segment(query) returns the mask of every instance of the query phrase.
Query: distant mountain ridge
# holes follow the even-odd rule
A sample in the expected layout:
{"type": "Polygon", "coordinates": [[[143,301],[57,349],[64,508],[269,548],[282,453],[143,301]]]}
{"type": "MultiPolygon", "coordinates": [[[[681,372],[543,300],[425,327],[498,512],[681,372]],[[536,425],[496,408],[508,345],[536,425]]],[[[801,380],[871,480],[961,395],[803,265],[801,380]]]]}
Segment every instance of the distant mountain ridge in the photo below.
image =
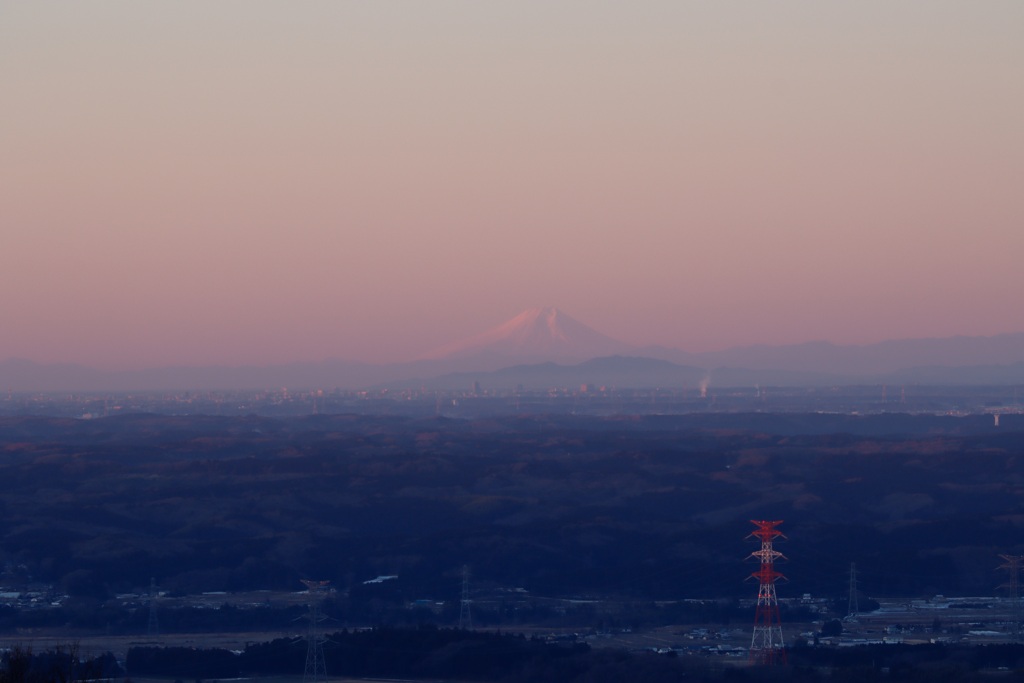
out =
{"type": "Polygon", "coordinates": [[[463,340],[440,347],[416,361],[382,365],[334,359],[260,367],[256,366],[169,367],[113,372],[69,364],[45,365],[21,359],[0,360],[0,391],[33,392],[258,390],[271,388],[356,390],[374,387],[464,388],[484,378],[490,387],[541,386],[570,386],[589,383],[638,388],[709,382],[716,386],[812,386],[887,383],[930,384],[1024,384],[1024,332],[990,336],[895,340],[860,346],[845,346],[822,342],[777,346],[755,345],[699,354],[663,347],[637,348],[608,337],[551,306],[526,310],[507,322],[463,340]]]}
{"type": "Polygon", "coordinates": [[[958,337],[891,340],[865,345],[838,345],[823,341],[778,346],[756,345],[695,354],[669,349],[643,349],[639,353],[685,364],[695,364],[705,367],[737,367],[805,372],[837,373],[850,376],[889,373],[922,366],[953,367],[1014,364],[1024,362],[1024,333],[1010,333],[984,337],[958,337]]]}

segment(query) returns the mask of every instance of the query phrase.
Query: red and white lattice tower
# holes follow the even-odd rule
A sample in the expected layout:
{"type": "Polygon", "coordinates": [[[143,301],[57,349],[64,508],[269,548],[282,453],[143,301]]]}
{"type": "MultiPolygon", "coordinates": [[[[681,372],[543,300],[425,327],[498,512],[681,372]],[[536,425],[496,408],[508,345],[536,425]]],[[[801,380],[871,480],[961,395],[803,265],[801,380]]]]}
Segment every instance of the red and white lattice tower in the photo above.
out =
{"type": "Polygon", "coordinates": [[[752,663],[768,665],[785,662],[786,658],[781,627],[781,622],[775,586],[776,581],[785,577],[774,569],[774,560],[785,559],[784,554],[773,549],[773,539],[786,537],[777,528],[783,521],[751,521],[757,528],[748,538],[752,537],[760,541],[762,547],[748,556],[760,560],[760,568],[749,577],[759,580],[759,589],[752,640],[750,650],[750,659],[752,663]]]}

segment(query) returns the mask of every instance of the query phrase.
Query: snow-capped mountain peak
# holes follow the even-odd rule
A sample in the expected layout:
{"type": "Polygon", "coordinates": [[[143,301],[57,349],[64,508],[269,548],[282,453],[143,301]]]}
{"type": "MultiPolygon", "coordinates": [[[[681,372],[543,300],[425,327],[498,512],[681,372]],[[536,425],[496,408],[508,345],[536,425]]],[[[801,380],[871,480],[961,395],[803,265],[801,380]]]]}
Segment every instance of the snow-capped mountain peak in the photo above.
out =
{"type": "Polygon", "coordinates": [[[595,357],[629,352],[631,347],[604,335],[576,320],[554,307],[529,308],[508,321],[479,334],[441,347],[425,355],[425,359],[446,359],[478,355],[485,356],[501,356],[513,361],[559,360],[584,360],[595,357]]]}

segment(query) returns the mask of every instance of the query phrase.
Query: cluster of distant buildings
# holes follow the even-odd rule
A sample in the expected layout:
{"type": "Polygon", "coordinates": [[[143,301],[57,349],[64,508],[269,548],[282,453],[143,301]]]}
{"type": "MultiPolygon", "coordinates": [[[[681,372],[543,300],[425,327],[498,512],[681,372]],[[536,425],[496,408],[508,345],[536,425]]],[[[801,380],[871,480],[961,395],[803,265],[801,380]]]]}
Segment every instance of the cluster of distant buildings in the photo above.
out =
{"type": "Polygon", "coordinates": [[[1024,415],[1024,406],[1013,387],[966,386],[962,387],[902,386],[896,393],[883,386],[859,386],[816,388],[759,387],[718,389],[712,387],[624,389],[586,383],[576,386],[553,386],[544,390],[494,390],[473,381],[463,390],[439,391],[422,388],[360,390],[291,390],[284,388],[250,391],[94,393],[9,393],[0,396],[0,416],[37,415],[91,419],[129,413],[285,417],[324,414],[361,414],[440,415],[470,418],[479,416],[509,414],[679,414],[722,412],[873,414],[894,413],[962,416],[988,414],[996,427],[1008,417],[1024,415]]]}

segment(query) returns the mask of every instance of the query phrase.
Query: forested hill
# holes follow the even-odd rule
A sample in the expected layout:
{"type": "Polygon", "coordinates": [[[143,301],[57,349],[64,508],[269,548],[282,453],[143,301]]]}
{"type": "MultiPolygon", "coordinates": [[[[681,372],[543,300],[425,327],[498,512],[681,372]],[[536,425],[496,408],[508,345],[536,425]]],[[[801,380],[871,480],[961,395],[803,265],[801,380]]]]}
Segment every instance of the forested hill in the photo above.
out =
{"type": "Polygon", "coordinates": [[[788,592],[843,595],[849,563],[856,561],[864,592],[876,595],[991,594],[1000,579],[993,574],[997,552],[1016,552],[1024,515],[1024,431],[1010,418],[994,429],[990,417],[866,416],[768,414],[623,417],[524,416],[474,420],[326,415],[290,419],[152,416],[139,414],[87,421],[27,417],[0,419],[0,510],[6,519],[0,534],[5,583],[51,582],[72,595],[99,599],[124,590],[142,590],[154,576],[164,589],[180,593],[264,588],[294,590],[300,576],[330,579],[341,591],[366,592],[365,581],[384,574],[400,577],[373,599],[402,600],[446,596],[466,563],[480,583],[541,594],[615,594],[649,598],[746,596],[749,519],[785,519],[788,592]]]}

